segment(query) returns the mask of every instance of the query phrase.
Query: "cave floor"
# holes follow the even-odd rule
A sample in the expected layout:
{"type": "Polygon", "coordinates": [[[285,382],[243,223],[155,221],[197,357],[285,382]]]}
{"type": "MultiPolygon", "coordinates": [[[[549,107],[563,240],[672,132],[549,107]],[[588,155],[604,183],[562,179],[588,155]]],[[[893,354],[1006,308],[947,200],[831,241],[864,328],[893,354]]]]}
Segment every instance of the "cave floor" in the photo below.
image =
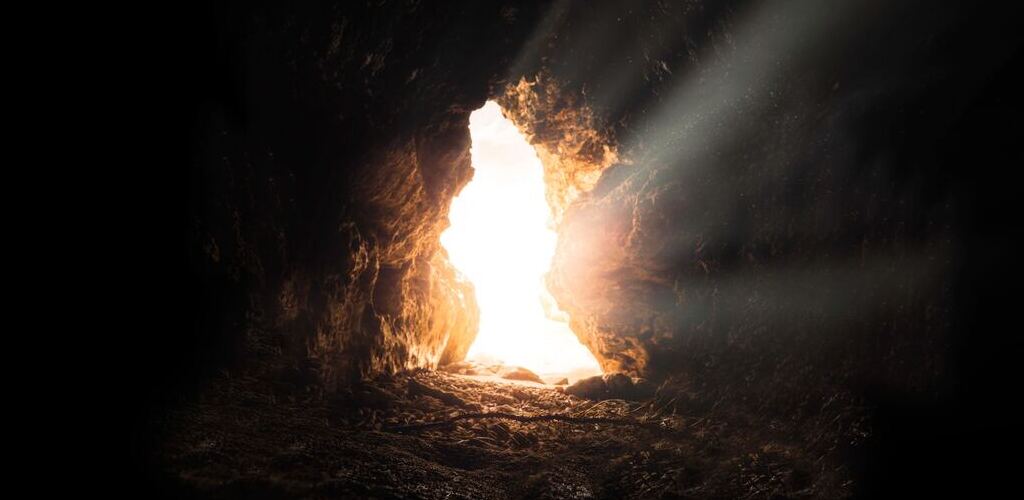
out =
{"type": "Polygon", "coordinates": [[[742,423],[716,412],[691,414],[661,397],[646,401],[589,401],[567,395],[549,385],[484,381],[440,372],[420,371],[379,379],[335,398],[277,388],[247,377],[225,375],[211,383],[200,398],[181,406],[158,421],[156,457],[160,488],[167,497],[256,498],[810,498],[850,496],[849,473],[823,456],[809,453],[763,423],[742,423]],[[520,421],[503,418],[468,418],[436,426],[417,426],[475,413],[501,413],[542,420],[520,421]],[[553,414],[566,420],[546,420],[553,414]]]}

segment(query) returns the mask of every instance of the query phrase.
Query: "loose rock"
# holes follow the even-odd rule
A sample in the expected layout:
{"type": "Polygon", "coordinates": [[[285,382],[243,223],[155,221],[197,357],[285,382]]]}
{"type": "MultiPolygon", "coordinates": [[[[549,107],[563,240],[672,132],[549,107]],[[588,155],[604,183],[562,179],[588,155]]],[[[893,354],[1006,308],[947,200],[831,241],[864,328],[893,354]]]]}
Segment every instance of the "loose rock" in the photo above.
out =
{"type": "Polygon", "coordinates": [[[613,398],[629,399],[632,395],[633,389],[633,383],[630,377],[622,373],[612,373],[603,375],[603,377],[609,396],[613,398]]]}
{"type": "Polygon", "coordinates": [[[543,380],[533,372],[523,367],[511,367],[510,369],[501,375],[502,378],[512,380],[516,380],[531,381],[544,384],[543,380]]]}
{"type": "Polygon", "coordinates": [[[604,399],[607,395],[607,386],[602,376],[595,376],[579,380],[565,389],[565,392],[578,397],[586,399],[604,399]]]}

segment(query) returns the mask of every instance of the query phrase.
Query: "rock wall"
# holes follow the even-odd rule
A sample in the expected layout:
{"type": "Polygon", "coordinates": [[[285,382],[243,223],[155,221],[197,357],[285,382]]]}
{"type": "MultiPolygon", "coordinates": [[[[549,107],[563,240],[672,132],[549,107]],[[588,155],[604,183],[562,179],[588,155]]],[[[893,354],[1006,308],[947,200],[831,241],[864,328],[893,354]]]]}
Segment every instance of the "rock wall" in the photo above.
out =
{"type": "Polygon", "coordinates": [[[709,404],[727,398],[760,407],[820,409],[825,402],[871,391],[899,394],[933,394],[948,375],[954,316],[961,304],[952,292],[958,281],[968,202],[956,178],[966,172],[944,155],[952,121],[972,97],[961,90],[981,84],[1006,51],[977,57],[978,39],[965,39],[957,19],[973,19],[967,6],[841,2],[829,7],[810,1],[780,6],[754,2],[566,3],[550,8],[518,69],[533,77],[510,87],[500,103],[539,149],[549,179],[549,201],[559,219],[559,246],[547,283],[579,336],[606,369],[678,383],[682,390],[709,404]]]}
{"type": "Polygon", "coordinates": [[[472,178],[468,118],[506,78],[507,67],[536,22],[533,7],[471,2],[314,2],[292,7],[224,1],[197,15],[208,16],[209,32],[201,33],[192,68],[203,83],[194,124],[188,216],[189,288],[195,331],[182,333],[186,363],[211,369],[240,363],[269,372],[271,378],[303,384],[321,381],[329,389],[362,377],[416,367],[430,367],[463,357],[475,336],[478,314],[472,287],[451,265],[437,238],[446,226],[450,199],[472,178]]]}
{"type": "Polygon", "coordinates": [[[582,95],[562,88],[560,83],[543,69],[506,86],[503,93],[495,97],[507,118],[518,126],[523,134],[535,149],[543,165],[547,201],[551,209],[553,222],[559,224],[569,206],[594,188],[603,171],[618,161],[617,146],[611,129],[595,116],[582,95]]]}

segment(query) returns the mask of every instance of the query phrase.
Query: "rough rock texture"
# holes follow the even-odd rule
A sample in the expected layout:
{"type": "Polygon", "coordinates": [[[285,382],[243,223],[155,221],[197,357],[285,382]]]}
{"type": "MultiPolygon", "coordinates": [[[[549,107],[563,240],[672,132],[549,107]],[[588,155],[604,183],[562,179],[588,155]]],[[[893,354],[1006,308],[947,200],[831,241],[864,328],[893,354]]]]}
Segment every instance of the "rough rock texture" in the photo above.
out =
{"type": "Polygon", "coordinates": [[[544,384],[545,382],[537,375],[528,369],[521,367],[514,367],[499,375],[504,379],[528,381],[544,384]]]}
{"type": "Polygon", "coordinates": [[[596,400],[616,399],[629,400],[643,400],[651,398],[655,393],[655,387],[643,378],[632,378],[623,373],[616,372],[582,379],[565,388],[566,393],[582,398],[596,400]]]}
{"type": "Polygon", "coordinates": [[[947,176],[932,174],[941,157],[942,121],[932,117],[960,101],[944,101],[959,84],[948,79],[964,61],[950,61],[942,51],[958,35],[943,23],[958,13],[945,7],[907,27],[898,24],[914,7],[846,2],[828,10],[803,1],[776,10],[740,2],[656,4],[638,8],[632,5],[564,5],[546,17],[546,36],[534,44],[540,83],[520,83],[501,101],[541,151],[587,152],[577,165],[541,154],[546,167],[575,182],[576,190],[555,185],[554,210],[562,212],[558,250],[547,283],[562,308],[570,314],[572,328],[607,370],[660,379],[683,378],[711,401],[725,396],[789,406],[818,406],[841,387],[877,386],[896,391],[927,391],[944,370],[954,264],[951,240],[958,219],[957,188],[947,176]],[[538,119],[572,98],[554,97],[575,94],[586,119],[538,119]],[[559,82],[548,93],[543,81],[559,82]],[[579,132],[582,121],[593,133],[579,132]]]}
{"type": "Polygon", "coordinates": [[[555,224],[560,222],[567,208],[581,196],[594,188],[602,172],[618,160],[615,142],[611,135],[613,131],[597,118],[581,95],[561,88],[559,83],[542,69],[528,79],[524,77],[517,82],[509,85],[497,99],[506,117],[513,121],[536,150],[543,165],[547,199],[555,224]]]}
{"type": "Polygon", "coordinates": [[[329,388],[373,374],[417,367],[431,367],[463,357],[475,335],[478,317],[472,286],[454,271],[438,241],[452,197],[472,178],[468,114],[484,104],[492,87],[501,87],[506,67],[534,23],[530,8],[478,2],[318,2],[294,8],[223,2],[214,11],[210,39],[195,59],[215,85],[207,85],[195,126],[187,244],[196,330],[186,353],[211,370],[228,362],[256,362],[271,370],[291,373],[303,380],[321,379],[329,388]]]}

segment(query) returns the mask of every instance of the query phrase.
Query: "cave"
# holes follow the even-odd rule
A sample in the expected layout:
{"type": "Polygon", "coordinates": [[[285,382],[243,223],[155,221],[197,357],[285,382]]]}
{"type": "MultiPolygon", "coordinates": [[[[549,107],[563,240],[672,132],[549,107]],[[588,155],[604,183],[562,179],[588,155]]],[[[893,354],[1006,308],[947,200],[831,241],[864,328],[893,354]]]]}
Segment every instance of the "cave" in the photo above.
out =
{"type": "Polygon", "coordinates": [[[226,0],[191,8],[165,41],[174,55],[162,60],[167,110],[146,133],[174,138],[155,154],[173,164],[152,170],[167,197],[134,228],[157,228],[161,244],[130,246],[146,290],[121,308],[139,316],[128,344],[140,347],[114,366],[132,398],[128,476],[139,497],[165,498],[863,498],[994,493],[1014,464],[994,459],[990,446],[1008,446],[1016,414],[1002,407],[1013,387],[1017,340],[1003,333],[1015,321],[1013,188],[997,167],[1019,164],[1020,36],[1004,8],[959,2],[761,1],[311,1],[296,5],[226,0]]]}

